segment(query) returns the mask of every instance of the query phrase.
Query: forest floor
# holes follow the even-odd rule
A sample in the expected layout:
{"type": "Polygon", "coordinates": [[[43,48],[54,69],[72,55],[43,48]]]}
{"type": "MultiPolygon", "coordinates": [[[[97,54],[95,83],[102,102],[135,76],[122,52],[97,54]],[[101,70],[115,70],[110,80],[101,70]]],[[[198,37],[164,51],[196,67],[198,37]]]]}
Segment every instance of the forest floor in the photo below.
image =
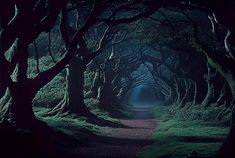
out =
{"type": "Polygon", "coordinates": [[[134,158],[138,157],[147,158],[173,158],[184,158],[195,150],[201,157],[210,157],[216,154],[228,132],[228,128],[215,121],[193,120],[182,120],[170,115],[170,107],[162,106],[157,106],[153,108],[147,107],[143,108],[139,107],[135,107],[130,109],[128,117],[124,117],[116,119],[105,116],[102,117],[117,123],[119,126],[114,127],[97,125],[97,124],[89,122],[86,118],[79,118],[71,116],[63,117],[40,117],[40,113],[45,112],[40,108],[35,111],[41,120],[47,123],[55,132],[51,132],[46,139],[43,135],[39,137],[40,140],[44,139],[46,142],[42,144],[48,144],[48,139],[51,142],[47,148],[51,151],[53,148],[56,155],[49,158],[55,157],[58,158],[75,158],[79,157],[84,158],[134,158]]]}
{"type": "Polygon", "coordinates": [[[20,158],[33,158],[31,157],[40,158],[81,158],[133,158],[140,157],[143,148],[154,143],[152,136],[155,130],[159,125],[157,121],[149,110],[140,108],[132,109],[130,118],[110,119],[115,122],[116,122],[117,126],[97,125],[93,122],[89,122],[86,118],[80,118],[72,116],[60,117],[56,116],[50,117],[39,116],[47,109],[43,108],[35,108],[35,112],[42,121],[48,123],[36,127],[32,132],[28,131],[19,131],[7,125],[1,125],[0,132],[0,148],[0,153],[4,153],[6,158],[14,157],[15,153],[20,158]]]}
{"type": "Polygon", "coordinates": [[[214,113],[206,109],[202,108],[202,112],[199,105],[189,108],[185,110],[172,106],[157,106],[154,110],[155,117],[158,118],[159,123],[159,127],[155,130],[152,136],[154,143],[144,149],[141,154],[141,157],[146,158],[191,158],[192,153],[196,154],[198,158],[214,158],[220,148],[228,133],[228,126],[225,126],[224,123],[220,122],[217,120],[209,120],[203,119],[197,115],[199,114],[204,115],[205,118],[214,113]],[[177,115],[174,114],[177,110],[177,115]]]}
{"type": "Polygon", "coordinates": [[[86,140],[88,142],[88,146],[74,148],[74,154],[81,157],[86,157],[119,158],[131,158],[140,157],[142,149],[147,146],[153,144],[152,136],[155,130],[158,126],[158,122],[150,112],[149,109],[142,108],[133,108],[131,110],[132,118],[123,118],[119,119],[120,123],[121,123],[127,127],[109,128],[108,131],[106,126],[98,135],[87,137],[86,140]]]}
{"type": "MultiPolygon", "coordinates": [[[[129,117],[124,117],[116,119],[106,116],[102,116],[110,121],[115,122],[118,126],[113,127],[105,125],[99,125],[90,122],[87,118],[70,116],[62,117],[55,116],[53,117],[44,117],[40,116],[46,109],[36,107],[35,112],[40,119],[48,124],[39,127],[31,133],[26,131],[15,131],[14,129],[6,127],[0,127],[0,152],[7,153],[10,158],[9,153],[17,154],[19,158],[43,158],[117,158],[134,158],[138,157],[147,158],[185,158],[194,151],[197,152],[200,158],[206,158],[213,157],[219,149],[228,132],[228,127],[216,121],[195,120],[188,120],[177,118],[171,115],[170,107],[164,106],[157,106],[153,108],[146,108],[136,107],[131,109],[129,117]],[[1,129],[8,129],[4,134],[1,129]]],[[[191,111],[189,115],[194,115],[191,111]]]]}
{"type": "Polygon", "coordinates": [[[78,147],[75,152],[75,154],[80,156],[81,157],[96,157],[109,158],[113,157],[118,158],[131,158],[140,157],[141,152],[143,148],[144,147],[153,143],[152,136],[153,132],[156,127],[157,124],[155,120],[150,119],[146,120],[119,120],[124,124],[130,127],[128,128],[115,128],[109,132],[107,133],[103,133],[103,136],[99,137],[92,137],[86,140],[90,142],[88,148],[87,146],[83,147],[78,147]]]}

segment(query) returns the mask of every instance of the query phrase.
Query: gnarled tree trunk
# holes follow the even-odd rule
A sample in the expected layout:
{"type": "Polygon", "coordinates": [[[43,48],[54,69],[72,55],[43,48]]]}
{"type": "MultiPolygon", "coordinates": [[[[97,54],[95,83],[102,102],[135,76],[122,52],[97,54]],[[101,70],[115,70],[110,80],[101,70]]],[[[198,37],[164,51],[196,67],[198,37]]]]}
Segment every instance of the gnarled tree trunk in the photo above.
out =
{"type": "Polygon", "coordinates": [[[67,85],[68,83],[68,92],[67,90],[68,95],[65,96],[68,96],[68,104],[70,107],[69,111],[73,113],[75,113],[79,115],[86,115],[90,112],[89,111],[84,102],[84,75],[86,68],[86,66],[81,59],[76,57],[76,58],[72,60],[69,66],[68,80],[67,85]]]}
{"type": "Polygon", "coordinates": [[[90,89],[90,90],[92,93],[92,97],[94,98],[101,99],[99,98],[100,96],[99,91],[101,84],[102,86],[103,81],[101,72],[98,68],[95,73],[92,85],[90,89]]]}
{"type": "Polygon", "coordinates": [[[80,57],[75,56],[71,61],[67,69],[66,78],[66,91],[65,91],[63,100],[51,111],[49,111],[47,115],[64,114],[76,114],[80,116],[85,116],[89,115],[89,111],[84,102],[84,75],[86,68],[86,64],[84,64],[80,57]]]}
{"type": "Polygon", "coordinates": [[[207,72],[208,70],[207,74],[204,75],[205,81],[206,79],[207,87],[207,92],[206,96],[202,102],[203,103],[201,103],[203,107],[205,107],[209,106],[212,102],[214,95],[214,87],[212,81],[212,77],[214,76],[211,72],[211,68],[209,64],[207,64],[207,70],[208,68],[207,72]]]}
{"type": "Polygon", "coordinates": [[[112,82],[108,80],[106,80],[103,85],[101,89],[100,96],[99,104],[99,108],[105,110],[109,110],[116,105],[117,105],[117,100],[115,92],[113,90],[112,86],[112,82]]]}
{"type": "MultiPolygon", "coordinates": [[[[214,68],[224,77],[228,84],[232,93],[234,99],[235,95],[235,68],[234,70],[235,65],[235,61],[230,58],[218,55],[208,48],[203,52],[206,54],[208,61],[209,64],[214,68]]],[[[224,158],[224,157],[229,158],[233,158],[235,154],[234,148],[235,144],[235,113],[233,109],[233,115],[230,128],[230,131],[228,135],[226,140],[222,146],[219,153],[219,157],[224,158]]],[[[233,105],[232,105],[233,107],[235,106],[233,105]]]]}
{"type": "Polygon", "coordinates": [[[34,89],[30,80],[29,79],[28,81],[17,83],[10,88],[11,98],[10,102],[8,102],[10,109],[11,118],[16,127],[23,128],[31,128],[36,122],[36,118],[33,112],[32,105],[32,101],[36,94],[36,90],[34,89]]]}

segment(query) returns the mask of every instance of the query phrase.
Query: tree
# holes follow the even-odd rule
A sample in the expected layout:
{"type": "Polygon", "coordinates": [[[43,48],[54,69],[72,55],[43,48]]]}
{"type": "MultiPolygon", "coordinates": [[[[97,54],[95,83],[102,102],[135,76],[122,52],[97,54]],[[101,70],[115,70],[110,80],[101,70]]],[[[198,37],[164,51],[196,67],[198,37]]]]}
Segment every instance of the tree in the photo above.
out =
{"type": "Polygon", "coordinates": [[[45,71],[38,74],[35,78],[31,79],[27,78],[27,71],[28,67],[27,63],[28,55],[28,46],[41,32],[48,31],[53,27],[58,16],[60,12],[66,5],[68,1],[62,1],[58,2],[51,0],[50,3],[50,8],[45,1],[27,3],[16,1],[16,6],[18,9],[15,16],[11,20],[9,24],[1,29],[0,40],[0,53],[1,55],[0,60],[1,66],[0,75],[1,77],[0,82],[3,87],[8,87],[11,95],[11,100],[8,104],[9,110],[3,112],[10,112],[12,121],[17,127],[26,128],[31,128],[36,121],[36,119],[32,110],[32,101],[37,92],[41,88],[54,78],[54,76],[64,69],[76,52],[78,42],[81,41],[81,38],[85,33],[89,27],[93,25],[96,21],[97,16],[101,13],[102,9],[102,4],[95,2],[95,3],[90,15],[83,26],[78,30],[71,41],[68,49],[63,57],[51,68],[45,71]],[[11,61],[7,60],[4,55],[11,46],[15,47],[11,61]],[[11,75],[16,66],[17,70],[16,80],[11,79],[11,75]],[[21,92],[24,88],[24,93],[21,92]]]}
{"type": "MultiPolygon", "coordinates": [[[[27,71],[28,67],[27,63],[28,55],[28,47],[41,33],[50,31],[55,24],[56,20],[61,12],[67,8],[67,0],[58,1],[52,0],[48,1],[38,1],[40,2],[31,1],[27,3],[23,2],[17,0],[11,3],[1,3],[8,9],[4,9],[16,14],[14,17],[10,18],[14,14],[4,13],[2,16],[3,21],[0,34],[0,79],[1,91],[5,91],[8,87],[12,98],[7,107],[12,110],[2,111],[6,117],[6,112],[10,114],[12,122],[14,122],[16,126],[24,128],[31,127],[36,120],[36,119],[32,110],[32,101],[37,92],[50,81],[60,72],[61,72],[75,55],[77,51],[77,46],[88,29],[96,23],[105,20],[97,17],[104,11],[105,1],[99,2],[95,1],[94,6],[89,16],[83,25],[76,32],[68,45],[67,50],[62,58],[54,66],[47,70],[39,73],[35,78],[31,79],[27,78],[27,71]],[[8,49],[14,47],[12,54],[10,61],[6,59],[5,55],[8,49]],[[17,66],[17,75],[16,80],[12,80],[11,76],[17,66]],[[22,89],[24,89],[25,93],[21,93],[22,89]],[[15,9],[14,4],[17,8],[13,12],[13,8],[15,9]]],[[[132,22],[155,11],[152,9],[150,13],[149,10],[146,14],[145,11],[127,18],[122,18],[118,20],[113,20],[112,17],[117,11],[126,8],[131,7],[129,4],[125,4],[116,9],[113,14],[107,19],[112,19],[113,24],[132,22]]]]}
{"type": "MultiPolygon", "coordinates": [[[[47,115],[62,114],[68,114],[72,113],[81,116],[93,116],[89,111],[84,102],[84,74],[87,67],[92,61],[92,60],[102,52],[104,48],[105,42],[107,42],[107,37],[108,39],[107,33],[109,29],[109,27],[106,28],[99,42],[98,47],[95,51],[92,52],[87,46],[87,42],[84,37],[83,37],[79,43],[79,48],[74,56],[70,62],[67,69],[66,70],[66,89],[63,100],[55,107],[47,113],[47,115]]],[[[69,28],[71,33],[72,32],[76,32],[72,29],[74,28],[69,28]]],[[[68,41],[64,43],[69,43],[69,41],[68,41]]],[[[64,40],[66,39],[64,36],[64,40]]],[[[70,38],[71,40],[71,37],[67,37],[70,38]]]]}
{"type": "MultiPolygon", "coordinates": [[[[9,110],[3,112],[11,113],[11,120],[19,127],[26,128],[32,125],[36,120],[32,108],[32,100],[39,90],[55,77],[54,76],[64,69],[77,52],[77,46],[81,41],[83,36],[89,28],[98,22],[103,22],[110,25],[114,25],[122,23],[129,23],[144,17],[151,15],[161,8],[166,7],[174,7],[181,8],[185,10],[190,9],[199,9],[211,15],[212,26],[212,30],[215,36],[217,36],[217,23],[224,25],[228,32],[226,37],[224,38],[223,47],[226,51],[204,43],[198,38],[197,29],[194,24],[194,44],[200,52],[206,55],[209,64],[221,74],[227,82],[231,90],[234,99],[235,93],[235,72],[234,68],[235,64],[234,58],[235,42],[235,29],[234,16],[233,12],[234,8],[234,0],[220,1],[215,2],[211,0],[206,1],[202,0],[187,0],[181,1],[177,0],[165,1],[146,0],[140,1],[132,1],[116,3],[116,1],[101,1],[99,2],[95,1],[94,6],[89,16],[86,21],[75,34],[69,43],[68,48],[63,57],[51,68],[38,74],[35,78],[31,79],[27,78],[27,71],[28,47],[41,33],[50,31],[55,24],[56,20],[63,9],[67,8],[67,0],[30,1],[26,2],[18,0],[10,1],[3,0],[0,6],[8,9],[1,9],[0,16],[1,29],[0,36],[0,96],[6,93],[10,93],[11,99],[7,106],[9,110]],[[107,9],[113,10],[109,15],[100,14],[107,9]],[[11,51],[11,58],[7,60],[6,55],[8,50],[11,51]],[[13,79],[11,76],[16,69],[16,79],[13,79]],[[131,12],[131,16],[124,16],[131,12]],[[124,13],[121,17],[119,13],[124,13]],[[24,93],[21,92],[24,88],[24,93]],[[108,4],[104,5],[105,2],[108,4]]],[[[235,141],[235,117],[232,117],[230,132],[227,141],[223,146],[220,153],[233,153],[233,149],[235,141]]],[[[233,109],[233,116],[235,112],[233,109]]]]}

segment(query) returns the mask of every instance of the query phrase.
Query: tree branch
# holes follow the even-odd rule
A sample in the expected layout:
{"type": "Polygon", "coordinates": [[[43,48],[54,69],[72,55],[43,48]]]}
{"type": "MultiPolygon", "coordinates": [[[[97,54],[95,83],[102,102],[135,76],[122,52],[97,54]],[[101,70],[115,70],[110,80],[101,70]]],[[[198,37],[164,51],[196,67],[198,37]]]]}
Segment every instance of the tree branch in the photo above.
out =
{"type": "Polygon", "coordinates": [[[37,86],[38,90],[39,89],[45,85],[55,77],[59,72],[63,70],[70,61],[77,51],[77,46],[79,42],[82,38],[83,36],[90,27],[97,22],[97,16],[100,15],[103,9],[102,5],[96,0],[95,1],[94,6],[90,15],[85,23],[76,33],[72,39],[70,43],[70,45],[64,56],[65,57],[62,57],[60,61],[58,61],[56,65],[49,69],[45,71],[40,73],[39,75],[35,77],[34,81],[36,82],[37,86]]]}

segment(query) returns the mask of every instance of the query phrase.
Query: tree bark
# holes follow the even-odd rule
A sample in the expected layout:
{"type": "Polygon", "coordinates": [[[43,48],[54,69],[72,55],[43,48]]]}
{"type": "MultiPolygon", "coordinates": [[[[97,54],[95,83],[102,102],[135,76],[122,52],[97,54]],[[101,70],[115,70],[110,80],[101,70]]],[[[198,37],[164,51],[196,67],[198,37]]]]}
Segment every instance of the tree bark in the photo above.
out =
{"type": "Polygon", "coordinates": [[[100,88],[100,87],[102,84],[103,80],[101,74],[101,72],[98,68],[95,73],[92,85],[90,89],[90,91],[94,94],[92,96],[93,98],[97,98],[98,100],[99,96],[99,92],[98,92],[100,88]]]}
{"type": "Polygon", "coordinates": [[[104,110],[108,110],[108,111],[117,105],[117,100],[115,92],[113,91],[111,82],[107,81],[105,81],[101,89],[100,93],[99,108],[104,110]]]}
{"type": "Polygon", "coordinates": [[[212,104],[211,100],[212,101],[214,94],[214,87],[212,83],[210,82],[212,81],[206,80],[207,84],[207,92],[206,96],[201,104],[202,104],[203,107],[206,107],[210,105],[211,102],[212,104]]]}
{"type": "Polygon", "coordinates": [[[9,116],[12,123],[18,128],[25,128],[30,129],[33,127],[37,120],[33,112],[32,105],[32,101],[36,94],[39,89],[37,89],[37,84],[33,82],[33,80],[27,78],[28,62],[28,46],[27,42],[26,42],[20,38],[18,38],[15,42],[15,54],[20,54],[17,61],[18,65],[17,70],[15,81],[11,81],[8,86],[9,86],[9,92],[7,92],[10,97],[3,110],[5,110],[3,118],[4,119],[9,116]]]}
{"type": "Polygon", "coordinates": [[[211,69],[209,64],[208,62],[207,67],[208,71],[206,75],[205,73],[204,79],[205,78],[207,85],[207,92],[206,96],[202,102],[203,103],[201,103],[203,107],[205,107],[209,106],[212,102],[212,100],[214,96],[214,87],[212,81],[213,74],[212,76],[211,71],[211,69]]]}
{"type": "Polygon", "coordinates": [[[5,93],[1,99],[0,100],[0,118],[3,120],[1,120],[2,122],[8,119],[10,110],[10,107],[8,103],[11,101],[11,95],[9,89],[7,89],[5,93]]]}
{"type": "Polygon", "coordinates": [[[37,120],[33,112],[32,105],[32,101],[36,94],[36,91],[33,86],[31,80],[27,80],[27,81],[17,83],[16,84],[9,88],[11,95],[11,99],[8,106],[10,106],[10,112],[12,121],[15,125],[16,127],[21,128],[32,128],[35,124],[37,120]]]}
{"type": "MultiPolygon", "coordinates": [[[[220,105],[224,99],[226,92],[226,84],[225,82],[222,88],[221,88],[219,97],[216,102],[216,105],[219,106],[220,106],[220,105]]],[[[225,100],[224,103],[226,100],[225,98],[225,100]]]]}
{"type": "Polygon", "coordinates": [[[179,89],[179,87],[177,79],[173,80],[175,81],[175,87],[174,87],[176,92],[176,96],[177,96],[175,99],[174,104],[176,104],[178,106],[180,104],[181,96],[179,89]]]}
{"type": "MultiPolygon", "coordinates": [[[[204,53],[206,54],[208,61],[209,64],[214,68],[224,77],[228,84],[230,88],[233,98],[235,97],[235,71],[234,69],[235,65],[235,61],[230,58],[229,58],[213,53],[213,51],[206,47],[204,53]]],[[[223,144],[220,150],[219,155],[220,158],[225,158],[223,157],[229,158],[233,158],[235,154],[234,148],[235,144],[235,113],[233,109],[233,115],[231,123],[230,131],[225,142],[223,144]]],[[[234,107],[234,102],[233,105],[230,105],[234,107]]]]}
{"type": "Polygon", "coordinates": [[[191,83],[186,79],[184,79],[185,94],[184,95],[181,100],[179,104],[180,107],[184,107],[186,105],[188,94],[189,96],[189,92],[191,85],[191,83]]]}
{"type": "Polygon", "coordinates": [[[115,79],[117,75],[117,73],[119,69],[119,65],[120,59],[111,58],[113,57],[111,55],[109,58],[105,60],[104,72],[103,79],[103,83],[101,87],[99,96],[100,100],[99,101],[99,106],[97,106],[101,109],[109,111],[109,110],[117,105],[118,101],[116,94],[113,88],[113,84],[112,84],[115,79]]]}
{"type": "Polygon", "coordinates": [[[68,80],[68,97],[70,108],[70,112],[78,114],[85,115],[87,114],[88,110],[84,102],[84,75],[86,68],[86,66],[80,58],[74,57],[69,66],[68,80]]]}
{"type": "Polygon", "coordinates": [[[79,116],[86,116],[90,114],[90,113],[84,102],[84,73],[86,69],[86,64],[84,64],[80,56],[78,57],[75,56],[71,61],[67,69],[66,78],[66,90],[64,94],[64,99],[53,109],[47,113],[47,115],[66,114],[75,114],[79,116]]]}

